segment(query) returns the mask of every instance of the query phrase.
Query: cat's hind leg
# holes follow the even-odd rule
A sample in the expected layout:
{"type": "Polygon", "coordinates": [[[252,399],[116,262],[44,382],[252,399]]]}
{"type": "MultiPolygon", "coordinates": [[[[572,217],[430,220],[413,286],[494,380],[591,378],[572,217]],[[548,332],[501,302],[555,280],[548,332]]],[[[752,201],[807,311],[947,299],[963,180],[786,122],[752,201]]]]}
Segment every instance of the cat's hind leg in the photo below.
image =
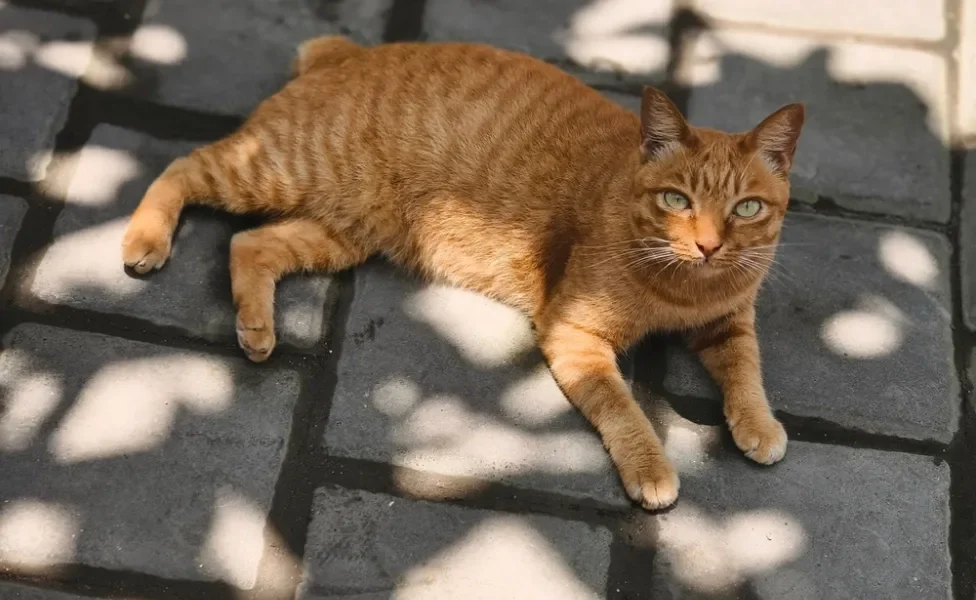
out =
{"type": "Polygon", "coordinates": [[[122,257],[125,265],[141,275],[162,267],[170,255],[172,238],[184,206],[192,204],[208,205],[230,212],[239,213],[260,212],[260,208],[245,190],[255,168],[247,150],[258,146],[253,137],[242,134],[237,134],[195,150],[187,156],[175,159],[149,187],[133,214],[122,241],[122,257]]]}
{"type": "Polygon", "coordinates": [[[275,345],[274,317],[273,313],[275,285],[280,278],[287,274],[299,271],[337,271],[360,264],[368,258],[370,251],[331,232],[321,222],[309,219],[288,219],[238,233],[231,239],[230,268],[233,298],[237,311],[237,334],[239,344],[251,361],[261,362],[269,357],[275,345]]]}

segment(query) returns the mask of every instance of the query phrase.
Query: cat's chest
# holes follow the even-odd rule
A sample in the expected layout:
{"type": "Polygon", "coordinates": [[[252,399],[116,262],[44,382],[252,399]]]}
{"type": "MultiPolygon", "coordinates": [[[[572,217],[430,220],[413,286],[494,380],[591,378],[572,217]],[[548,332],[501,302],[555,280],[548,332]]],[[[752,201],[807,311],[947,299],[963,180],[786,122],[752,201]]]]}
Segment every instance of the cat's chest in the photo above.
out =
{"type": "Polygon", "coordinates": [[[638,322],[636,328],[646,333],[654,332],[658,333],[684,330],[697,327],[716,320],[730,313],[734,308],[727,302],[698,302],[688,305],[681,305],[662,302],[649,302],[640,312],[636,318],[638,322]]]}

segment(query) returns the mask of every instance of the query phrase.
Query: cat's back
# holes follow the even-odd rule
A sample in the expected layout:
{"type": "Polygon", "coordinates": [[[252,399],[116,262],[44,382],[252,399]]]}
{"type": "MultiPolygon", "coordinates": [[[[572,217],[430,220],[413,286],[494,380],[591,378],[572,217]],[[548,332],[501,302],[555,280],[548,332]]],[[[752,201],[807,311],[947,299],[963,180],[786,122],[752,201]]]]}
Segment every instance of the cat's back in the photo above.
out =
{"type": "Polygon", "coordinates": [[[557,193],[554,187],[579,190],[581,185],[592,185],[611,162],[619,160],[621,147],[633,147],[638,136],[636,116],[611,103],[589,87],[555,67],[528,56],[479,44],[457,43],[406,43],[363,47],[298,78],[281,93],[278,104],[292,113],[289,118],[307,121],[302,130],[319,138],[339,167],[346,163],[356,171],[388,169],[387,176],[407,185],[414,176],[429,181],[447,181],[471,191],[489,192],[496,198],[512,194],[525,198],[527,185],[557,193]],[[353,156],[361,157],[363,165],[352,160],[353,156]]]}

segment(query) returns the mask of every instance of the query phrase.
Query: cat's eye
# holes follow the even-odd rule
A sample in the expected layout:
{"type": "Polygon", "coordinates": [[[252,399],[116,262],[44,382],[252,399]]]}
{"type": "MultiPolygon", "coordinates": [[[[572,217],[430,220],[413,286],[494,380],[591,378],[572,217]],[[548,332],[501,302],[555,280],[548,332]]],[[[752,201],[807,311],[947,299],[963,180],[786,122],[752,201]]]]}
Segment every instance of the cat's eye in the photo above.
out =
{"type": "Polygon", "coordinates": [[[663,195],[664,204],[669,208],[676,210],[684,210],[690,207],[690,203],[687,197],[679,193],[671,191],[666,191],[663,195]]]}
{"type": "Polygon", "coordinates": [[[757,199],[750,199],[739,202],[734,209],[734,213],[738,216],[744,218],[750,218],[758,214],[762,207],[762,202],[757,199]]]}

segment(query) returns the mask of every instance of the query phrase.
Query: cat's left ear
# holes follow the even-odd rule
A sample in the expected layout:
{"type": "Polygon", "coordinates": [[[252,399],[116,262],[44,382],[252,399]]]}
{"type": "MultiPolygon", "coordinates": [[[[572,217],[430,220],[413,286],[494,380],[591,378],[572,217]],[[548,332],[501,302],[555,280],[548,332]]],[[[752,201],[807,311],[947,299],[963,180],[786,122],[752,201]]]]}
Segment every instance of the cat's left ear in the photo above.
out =
{"type": "Polygon", "coordinates": [[[797,143],[805,118],[805,109],[803,104],[791,104],[781,108],[765,119],[746,136],[744,143],[750,151],[758,151],[761,157],[772,171],[785,175],[790,172],[797,143]]]}

